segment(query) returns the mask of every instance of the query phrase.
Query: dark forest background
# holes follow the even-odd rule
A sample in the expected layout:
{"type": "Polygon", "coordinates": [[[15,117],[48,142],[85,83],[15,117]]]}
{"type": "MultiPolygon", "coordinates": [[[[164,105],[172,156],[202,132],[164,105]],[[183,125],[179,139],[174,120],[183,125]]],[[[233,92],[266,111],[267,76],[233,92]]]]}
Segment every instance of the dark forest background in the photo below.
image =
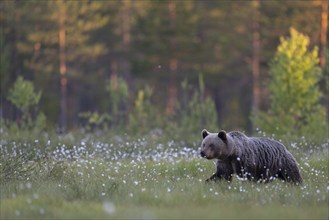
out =
{"type": "Polygon", "coordinates": [[[320,100],[320,104],[328,109],[328,96],[325,83],[328,75],[326,59],[328,32],[328,1],[323,0],[305,1],[262,1],[258,0],[242,1],[197,1],[152,1],[140,0],[104,1],[66,0],[50,1],[28,0],[0,1],[1,47],[1,118],[19,123],[24,119],[24,109],[17,108],[8,96],[16,81],[20,76],[33,84],[35,93],[41,92],[40,100],[28,107],[29,116],[33,121],[42,112],[45,128],[56,128],[60,133],[84,127],[88,130],[118,128],[128,131],[167,127],[172,128],[194,126],[199,130],[206,126],[210,129],[237,129],[252,133],[257,130],[251,118],[255,112],[269,110],[271,103],[268,87],[270,64],[277,50],[281,37],[289,37],[289,31],[292,27],[310,38],[310,48],[319,47],[319,66],[322,70],[318,85],[323,95],[320,100]]]}

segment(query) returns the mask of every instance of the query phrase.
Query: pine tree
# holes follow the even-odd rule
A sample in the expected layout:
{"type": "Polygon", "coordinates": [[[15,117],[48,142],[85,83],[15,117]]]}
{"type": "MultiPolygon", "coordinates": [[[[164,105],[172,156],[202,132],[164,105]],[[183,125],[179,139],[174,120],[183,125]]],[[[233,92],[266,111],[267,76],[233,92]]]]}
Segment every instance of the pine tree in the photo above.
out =
{"type": "Polygon", "coordinates": [[[269,90],[271,94],[271,106],[267,114],[263,112],[259,116],[255,118],[256,123],[263,131],[276,134],[281,136],[290,135],[306,136],[314,140],[318,140],[326,136],[327,127],[324,108],[319,103],[320,99],[322,95],[317,85],[321,75],[321,71],[319,67],[318,48],[309,49],[309,38],[291,27],[289,39],[281,37],[277,52],[270,65],[270,75],[269,90]]]}
{"type": "Polygon", "coordinates": [[[101,80],[94,75],[99,73],[99,67],[95,62],[105,53],[107,52],[107,48],[99,41],[92,40],[95,31],[106,25],[109,19],[105,11],[106,5],[101,2],[51,1],[40,2],[36,1],[27,1],[23,3],[14,5],[16,10],[21,13],[16,19],[18,42],[17,51],[20,56],[20,60],[23,64],[18,66],[24,69],[24,74],[28,78],[34,80],[36,86],[40,89],[48,92],[44,92],[43,101],[47,104],[42,106],[43,110],[54,120],[58,115],[61,115],[60,125],[64,127],[72,125],[72,116],[86,107],[89,103],[93,101],[96,94],[103,92],[100,88],[105,88],[105,82],[100,86],[95,89],[92,95],[87,89],[92,84],[101,83],[106,80],[101,80]]]}

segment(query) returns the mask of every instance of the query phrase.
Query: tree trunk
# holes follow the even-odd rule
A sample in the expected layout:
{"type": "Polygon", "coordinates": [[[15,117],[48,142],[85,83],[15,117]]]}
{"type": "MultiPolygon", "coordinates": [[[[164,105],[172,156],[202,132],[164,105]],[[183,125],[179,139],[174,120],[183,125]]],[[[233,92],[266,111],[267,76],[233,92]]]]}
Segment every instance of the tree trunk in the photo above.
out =
{"type": "Polygon", "coordinates": [[[123,2],[122,21],[122,33],[123,51],[124,55],[121,62],[122,62],[122,72],[125,77],[129,76],[130,72],[130,63],[128,57],[129,57],[129,53],[131,38],[130,29],[131,31],[131,24],[130,20],[131,16],[131,0],[124,0],[123,2]]]}
{"type": "MultiPolygon", "coordinates": [[[[168,115],[172,115],[174,112],[177,99],[177,87],[175,77],[177,73],[178,60],[177,59],[175,54],[176,46],[176,39],[173,35],[170,41],[169,68],[170,75],[169,78],[169,84],[167,92],[167,96],[166,113],[168,115]]],[[[176,2],[174,1],[170,1],[169,0],[168,5],[170,24],[170,28],[175,31],[176,25],[176,2]]]]}
{"type": "Polygon", "coordinates": [[[65,26],[66,14],[65,1],[60,1],[59,4],[59,61],[60,83],[60,132],[64,132],[66,130],[67,126],[67,86],[66,65],[66,31],[65,26]]]}
{"type": "Polygon", "coordinates": [[[177,89],[175,77],[177,70],[177,59],[175,58],[171,58],[169,64],[170,75],[169,84],[167,92],[168,99],[167,97],[166,114],[168,115],[172,115],[174,112],[177,99],[177,89]]]}
{"type": "Polygon", "coordinates": [[[252,113],[256,115],[259,110],[260,102],[260,48],[260,32],[259,21],[260,17],[259,6],[259,0],[253,0],[252,3],[252,10],[253,14],[252,21],[252,77],[253,81],[252,90],[252,113]]]}
{"type": "MultiPolygon", "coordinates": [[[[323,72],[325,75],[328,74],[328,68],[326,62],[326,54],[327,44],[328,24],[328,0],[322,0],[322,4],[321,23],[321,34],[320,38],[321,42],[320,61],[320,67],[321,67],[323,72]]],[[[329,95],[327,94],[326,93],[325,98],[327,114],[327,118],[329,118],[329,95]]]]}
{"type": "MultiPolygon", "coordinates": [[[[21,19],[19,13],[15,10],[14,11],[13,25],[12,32],[13,45],[12,47],[11,60],[12,64],[10,67],[11,70],[14,76],[13,78],[16,80],[20,74],[19,72],[18,57],[18,48],[17,48],[19,36],[18,38],[18,30],[20,30],[19,23],[18,21],[21,19]]],[[[17,123],[20,121],[19,112],[17,108],[14,108],[14,112],[13,119],[14,117],[17,123]]],[[[13,2],[13,8],[15,9],[16,7],[16,2],[13,2]]]]}
{"type": "MultiPolygon", "coordinates": [[[[116,61],[112,61],[111,64],[111,71],[110,80],[111,88],[112,90],[110,91],[111,93],[115,91],[117,91],[118,87],[118,65],[116,61]]],[[[115,123],[117,120],[118,106],[117,107],[118,103],[117,104],[116,100],[110,100],[111,104],[111,113],[113,117],[112,123],[115,123]]],[[[113,97],[113,95],[112,93],[110,97],[113,97]]]]}
{"type": "Polygon", "coordinates": [[[328,0],[322,0],[322,4],[321,23],[321,42],[320,61],[320,65],[324,72],[325,70],[326,72],[326,56],[327,40],[328,22],[328,0]]]}

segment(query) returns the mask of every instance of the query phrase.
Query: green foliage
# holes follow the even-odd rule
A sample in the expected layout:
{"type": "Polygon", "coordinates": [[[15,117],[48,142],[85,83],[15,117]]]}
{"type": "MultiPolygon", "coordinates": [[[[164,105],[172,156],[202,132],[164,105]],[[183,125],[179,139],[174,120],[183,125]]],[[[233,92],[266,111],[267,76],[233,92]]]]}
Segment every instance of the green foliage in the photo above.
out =
{"type": "Polygon", "coordinates": [[[106,131],[110,128],[122,128],[125,124],[127,116],[128,101],[129,95],[128,86],[125,80],[121,78],[117,78],[115,75],[106,85],[105,88],[109,95],[108,103],[110,103],[109,109],[109,113],[89,112],[83,112],[79,114],[80,118],[86,119],[84,124],[85,128],[88,132],[93,131],[96,129],[100,129],[106,131]]]}
{"type": "Polygon", "coordinates": [[[24,80],[23,77],[19,76],[16,81],[13,88],[10,89],[8,99],[10,101],[20,110],[21,110],[23,114],[27,114],[30,108],[38,104],[41,97],[41,92],[36,93],[34,92],[34,88],[32,82],[27,80],[24,80]]]}
{"type": "Polygon", "coordinates": [[[138,91],[132,110],[129,115],[129,125],[127,129],[133,131],[133,132],[144,133],[158,127],[161,121],[159,111],[156,107],[152,102],[151,98],[153,93],[153,89],[149,86],[145,86],[145,88],[138,91]]]}
{"type": "Polygon", "coordinates": [[[127,117],[127,109],[129,94],[128,86],[126,82],[123,78],[119,78],[115,76],[116,77],[112,77],[112,78],[106,86],[106,91],[109,92],[110,96],[109,103],[110,101],[111,113],[111,123],[117,125],[121,123],[123,124],[124,120],[119,121],[121,120],[119,119],[123,119],[127,117]]]}
{"type": "Polygon", "coordinates": [[[10,53],[9,46],[6,44],[3,33],[3,31],[1,28],[0,33],[0,54],[1,52],[0,61],[0,74],[1,84],[0,88],[1,94],[0,96],[2,97],[4,93],[6,93],[4,86],[5,88],[8,83],[9,83],[10,73],[9,75],[10,67],[10,57],[9,59],[10,53]]]}
{"type": "Polygon", "coordinates": [[[205,128],[212,130],[216,130],[218,128],[217,123],[217,115],[214,102],[211,97],[205,95],[205,88],[203,76],[199,74],[199,85],[197,89],[186,80],[182,82],[182,102],[176,102],[178,110],[174,116],[161,117],[164,114],[152,101],[153,90],[147,86],[143,89],[138,91],[133,108],[129,116],[129,123],[126,129],[133,131],[134,134],[139,133],[144,134],[154,129],[160,129],[164,131],[174,138],[180,138],[185,137],[192,141],[199,137],[194,134],[199,134],[202,129],[205,128]]]}
{"type": "Polygon", "coordinates": [[[38,114],[34,120],[31,113],[36,107],[39,103],[41,96],[41,91],[37,92],[34,91],[34,87],[32,82],[28,80],[24,80],[20,75],[15,82],[13,87],[9,91],[8,97],[7,98],[17,109],[21,111],[22,117],[19,124],[20,128],[26,129],[35,128],[42,130],[45,126],[46,120],[45,116],[42,112],[38,114]]]}
{"type": "Polygon", "coordinates": [[[319,103],[321,93],[317,85],[321,76],[321,72],[318,66],[319,61],[318,56],[318,49],[309,50],[309,38],[292,28],[290,29],[290,38],[281,38],[277,52],[270,66],[270,70],[271,76],[269,86],[269,90],[271,94],[271,106],[268,112],[260,112],[254,119],[256,125],[263,131],[267,133],[272,133],[281,137],[288,137],[292,135],[297,137],[304,136],[315,141],[321,141],[327,137],[328,127],[324,109],[319,103]]]}
{"type": "Polygon", "coordinates": [[[214,102],[210,96],[206,96],[203,76],[199,74],[199,85],[197,89],[186,80],[182,84],[182,102],[177,102],[178,108],[178,112],[173,116],[162,117],[165,112],[156,106],[153,99],[153,90],[150,86],[146,86],[138,91],[133,104],[128,113],[125,111],[128,106],[128,88],[126,82],[122,79],[117,79],[116,84],[110,82],[105,89],[110,93],[111,109],[110,113],[86,112],[78,114],[80,117],[86,119],[85,127],[87,131],[95,131],[96,128],[105,131],[109,129],[113,129],[117,132],[122,130],[127,131],[135,135],[144,135],[148,133],[161,132],[163,131],[169,134],[174,138],[186,137],[190,141],[195,140],[200,137],[194,134],[199,134],[203,127],[212,130],[217,130],[217,115],[214,102]]]}
{"type": "Polygon", "coordinates": [[[111,118],[110,115],[105,113],[101,114],[97,112],[84,112],[79,114],[79,117],[82,118],[86,119],[86,124],[85,122],[84,128],[89,132],[91,132],[95,130],[95,128],[101,129],[106,131],[107,129],[108,131],[108,124],[111,118]]]}
{"type": "Polygon", "coordinates": [[[183,93],[184,97],[184,101],[180,107],[179,116],[180,125],[179,126],[180,130],[184,133],[194,134],[199,134],[202,129],[205,128],[214,131],[218,129],[217,123],[218,123],[216,110],[214,100],[209,96],[205,96],[205,87],[203,77],[200,73],[199,77],[198,90],[189,85],[187,80],[183,81],[182,84],[183,93]],[[193,94],[191,98],[190,94],[193,94]]]}
{"type": "Polygon", "coordinates": [[[113,79],[106,85],[106,89],[110,94],[110,99],[112,106],[112,112],[116,114],[119,109],[120,104],[125,101],[128,97],[129,93],[128,88],[128,86],[125,80],[121,78],[113,77],[113,79]]]}
{"type": "Polygon", "coordinates": [[[19,180],[24,180],[29,177],[30,174],[32,169],[33,169],[31,164],[26,164],[25,165],[23,156],[19,155],[15,155],[15,156],[2,157],[1,159],[0,168],[0,181],[2,184],[7,182],[19,180]]]}

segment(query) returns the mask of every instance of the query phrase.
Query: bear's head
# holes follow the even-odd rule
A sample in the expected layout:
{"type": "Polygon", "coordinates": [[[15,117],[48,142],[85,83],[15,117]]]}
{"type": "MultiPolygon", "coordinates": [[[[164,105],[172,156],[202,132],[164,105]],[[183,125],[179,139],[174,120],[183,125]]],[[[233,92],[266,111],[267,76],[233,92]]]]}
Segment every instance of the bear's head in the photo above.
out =
{"type": "Polygon", "coordinates": [[[201,150],[200,155],[205,158],[209,160],[214,159],[224,159],[228,157],[232,152],[232,148],[229,143],[230,142],[229,137],[226,132],[222,130],[218,133],[210,133],[205,129],[203,129],[201,133],[203,139],[201,145],[201,150]]]}

